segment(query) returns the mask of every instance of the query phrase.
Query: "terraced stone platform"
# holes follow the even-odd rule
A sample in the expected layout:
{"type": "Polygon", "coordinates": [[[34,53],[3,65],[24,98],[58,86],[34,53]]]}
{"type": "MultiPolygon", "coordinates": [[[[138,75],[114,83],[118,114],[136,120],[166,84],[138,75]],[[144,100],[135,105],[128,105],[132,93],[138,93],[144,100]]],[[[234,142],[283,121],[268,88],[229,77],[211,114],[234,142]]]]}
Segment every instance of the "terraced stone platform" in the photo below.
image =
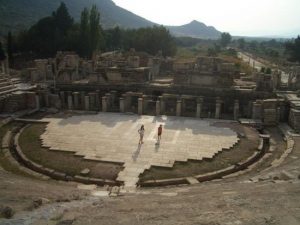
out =
{"type": "Polygon", "coordinates": [[[215,127],[211,125],[215,121],[178,117],[169,117],[165,116],[159,117],[147,116],[127,115],[116,113],[100,113],[96,115],[89,115],[75,116],[64,119],[52,118],[46,118],[42,120],[49,122],[45,132],[41,137],[43,146],[52,149],[50,150],[73,152],[77,155],[92,160],[122,163],[124,164],[124,170],[120,172],[117,179],[124,182],[125,186],[131,187],[136,185],[139,179],[139,175],[152,166],[172,167],[175,161],[186,161],[189,159],[200,160],[204,158],[211,158],[220,151],[231,148],[239,140],[236,133],[228,128],[215,127]],[[144,145],[138,145],[139,137],[138,130],[142,123],[145,127],[144,145]],[[162,141],[157,146],[157,128],[161,123],[163,127],[162,141]]]}

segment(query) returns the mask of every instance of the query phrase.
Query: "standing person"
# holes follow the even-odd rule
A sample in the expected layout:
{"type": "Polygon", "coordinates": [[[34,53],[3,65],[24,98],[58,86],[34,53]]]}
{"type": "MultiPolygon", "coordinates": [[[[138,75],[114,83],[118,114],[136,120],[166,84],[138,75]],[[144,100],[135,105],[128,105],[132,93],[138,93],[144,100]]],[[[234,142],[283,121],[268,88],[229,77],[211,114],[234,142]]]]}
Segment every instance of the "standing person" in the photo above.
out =
{"type": "Polygon", "coordinates": [[[139,144],[143,144],[144,143],[143,140],[145,129],[144,130],[144,125],[142,125],[140,129],[139,128],[138,132],[140,135],[139,144]]]}
{"type": "Polygon", "coordinates": [[[162,131],[162,126],[161,124],[158,128],[158,134],[157,143],[159,144],[161,139],[162,131]]]}

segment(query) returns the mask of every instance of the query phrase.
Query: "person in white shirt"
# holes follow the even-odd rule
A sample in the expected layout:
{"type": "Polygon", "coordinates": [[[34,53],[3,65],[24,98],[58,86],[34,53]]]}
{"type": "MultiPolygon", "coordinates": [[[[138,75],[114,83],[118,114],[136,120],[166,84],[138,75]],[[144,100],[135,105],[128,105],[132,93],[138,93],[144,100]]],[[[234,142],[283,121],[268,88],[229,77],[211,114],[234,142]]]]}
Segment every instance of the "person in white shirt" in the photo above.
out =
{"type": "Polygon", "coordinates": [[[144,126],[143,124],[140,129],[139,128],[138,132],[140,135],[139,144],[143,144],[144,143],[143,140],[144,135],[145,131],[144,126]]]}

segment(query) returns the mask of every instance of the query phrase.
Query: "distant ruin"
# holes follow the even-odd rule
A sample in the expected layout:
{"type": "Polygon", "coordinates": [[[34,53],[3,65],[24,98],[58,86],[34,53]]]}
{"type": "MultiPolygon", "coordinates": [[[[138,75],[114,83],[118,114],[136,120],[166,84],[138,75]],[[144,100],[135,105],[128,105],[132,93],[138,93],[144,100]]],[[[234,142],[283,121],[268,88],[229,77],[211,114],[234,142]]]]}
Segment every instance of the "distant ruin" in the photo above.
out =
{"type": "Polygon", "coordinates": [[[0,107],[2,112],[11,112],[26,109],[54,108],[58,110],[77,110],[115,112],[130,112],[148,115],[166,115],[239,120],[240,118],[247,119],[247,122],[257,125],[275,126],[281,122],[288,122],[295,130],[300,131],[300,96],[295,92],[286,92],[297,89],[300,83],[299,69],[295,68],[290,72],[288,83],[285,87],[281,80],[280,72],[269,74],[260,73],[254,74],[253,79],[248,83],[234,63],[227,62],[220,58],[208,57],[200,57],[190,61],[181,61],[170,58],[163,58],[159,53],[155,56],[133,50],[123,53],[118,51],[103,53],[95,53],[91,61],[83,59],[73,52],[58,52],[54,58],[48,59],[39,59],[34,61],[34,67],[22,70],[22,78],[33,85],[32,90],[20,91],[16,92],[15,86],[7,73],[8,69],[3,69],[1,77],[1,96],[0,107]]]}

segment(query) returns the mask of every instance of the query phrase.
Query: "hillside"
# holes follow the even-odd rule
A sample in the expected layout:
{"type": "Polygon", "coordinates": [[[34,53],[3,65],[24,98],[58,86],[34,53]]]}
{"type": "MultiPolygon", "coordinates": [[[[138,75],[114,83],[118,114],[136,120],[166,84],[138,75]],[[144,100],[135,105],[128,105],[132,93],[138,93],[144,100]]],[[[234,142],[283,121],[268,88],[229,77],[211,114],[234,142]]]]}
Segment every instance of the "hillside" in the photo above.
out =
{"type": "MultiPolygon", "coordinates": [[[[51,13],[57,9],[61,1],[65,2],[72,17],[77,21],[79,21],[81,12],[84,7],[91,8],[92,4],[96,4],[101,14],[101,23],[104,28],[109,28],[117,25],[124,28],[137,28],[151,26],[156,24],[132,13],[118,6],[111,0],[25,0],[0,0],[0,35],[6,35],[8,31],[17,31],[25,29],[37,22],[41,18],[51,15],[51,13]]],[[[168,26],[168,28],[173,35],[179,37],[186,36],[205,39],[218,39],[221,33],[214,28],[197,21],[192,21],[191,23],[181,26],[168,26]]]]}
{"type": "MultiPolygon", "coordinates": [[[[0,0],[0,34],[6,34],[10,30],[15,31],[24,29],[35,23],[41,18],[50,15],[60,4],[61,0],[0,0]]],[[[101,22],[104,28],[111,27],[118,25],[122,27],[133,28],[145,27],[154,25],[155,24],[126,10],[117,6],[112,0],[63,0],[66,4],[71,15],[78,21],[80,17],[80,14],[84,7],[90,8],[93,4],[96,4],[101,13],[101,22]]]]}
{"type": "Polygon", "coordinates": [[[168,26],[168,28],[173,35],[179,37],[187,36],[196,38],[209,39],[217,39],[220,37],[221,33],[221,32],[215,29],[214,27],[210,26],[206,26],[205,24],[194,20],[190,23],[185,25],[179,26],[168,26]]]}

